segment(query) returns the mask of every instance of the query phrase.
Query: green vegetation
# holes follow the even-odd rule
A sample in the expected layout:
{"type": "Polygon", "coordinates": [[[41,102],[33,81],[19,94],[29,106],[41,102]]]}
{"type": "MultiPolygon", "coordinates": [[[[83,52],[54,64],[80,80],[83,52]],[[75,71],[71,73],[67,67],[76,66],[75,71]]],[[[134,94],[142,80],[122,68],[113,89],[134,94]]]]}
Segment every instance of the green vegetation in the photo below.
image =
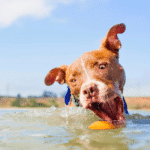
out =
{"type": "Polygon", "coordinates": [[[31,104],[27,107],[50,107],[46,104],[42,103],[37,103],[35,99],[30,99],[30,101],[28,102],[31,104]]]}
{"type": "Polygon", "coordinates": [[[49,100],[49,104],[50,108],[52,106],[58,107],[59,106],[56,100],[51,100],[50,102],[49,100]]]}
{"type": "Polygon", "coordinates": [[[144,104],[137,104],[133,105],[128,105],[128,109],[150,109],[150,105],[144,104]]]}
{"type": "Polygon", "coordinates": [[[139,105],[141,104],[136,104],[138,105],[135,105],[135,109],[140,109],[143,108],[139,105]]]}
{"type": "Polygon", "coordinates": [[[42,100],[40,99],[41,100],[32,98],[30,99],[21,98],[17,98],[11,102],[11,106],[16,107],[50,107],[52,106],[59,107],[59,105],[57,101],[57,98],[44,99],[44,97],[42,100]]]}
{"type": "Polygon", "coordinates": [[[20,107],[20,103],[21,99],[19,98],[16,99],[16,100],[12,102],[12,106],[20,107]]]}

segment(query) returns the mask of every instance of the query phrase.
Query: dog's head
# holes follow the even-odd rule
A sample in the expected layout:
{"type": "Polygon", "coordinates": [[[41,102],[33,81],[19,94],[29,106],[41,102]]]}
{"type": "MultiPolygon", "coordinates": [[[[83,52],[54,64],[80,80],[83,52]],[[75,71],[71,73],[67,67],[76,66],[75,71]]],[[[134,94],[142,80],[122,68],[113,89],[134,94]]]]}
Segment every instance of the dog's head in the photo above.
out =
{"type": "Polygon", "coordinates": [[[57,68],[52,69],[45,78],[45,85],[52,85],[56,81],[61,84],[66,83],[70,88],[72,95],[80,96],[80,104],[86,109],[91,109],[97,115],[101,118],[107,120],[111,122],[114,120],[123,121],[125,118],[123,112],[123,103],[121,95],[122,95],[125,82],[125,75],[124,70],[119,63],[119,50],[121,47],[121,43],[116,35],[119,33],[123,33],[125,30],[125,24],[117,24],[110,29],[105,37],[102,39],[100,49],[84,53],[82,56],[77,59],[70,65],[63,65],[57,68]]]}

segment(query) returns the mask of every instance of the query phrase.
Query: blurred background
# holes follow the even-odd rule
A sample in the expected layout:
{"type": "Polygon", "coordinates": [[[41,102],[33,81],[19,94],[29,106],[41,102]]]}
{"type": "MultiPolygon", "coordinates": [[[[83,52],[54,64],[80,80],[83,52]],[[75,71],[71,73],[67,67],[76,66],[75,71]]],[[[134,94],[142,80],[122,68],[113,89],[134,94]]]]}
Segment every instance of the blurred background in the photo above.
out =
{"type": "Polygon", "coordinates": [[[0,0],[0,97],[21,97],[25,98],[38,97],[64,97],[67,87],[66,85],[60,85],[56,82],[51,86],[46,86],[44,83],[44,79],[48,71],[63,64],[71,65],[71,63],[85,52],[100,48],[101,40],[106,34],[110,27],[119,23],[126,23],[126,32],[118,36],[122,43],[122,47],[120,50],[120,64],[124,67],[126,74],[126,83],[124,91],[124,96],[129,97],[146,97],[150,96],[150,46],[149,42],[150,36],[150,1],[146,0],[141,1],[129,0],[124,1],[116,0],[31,0],[4,0],[6,1],[0,0]]]}

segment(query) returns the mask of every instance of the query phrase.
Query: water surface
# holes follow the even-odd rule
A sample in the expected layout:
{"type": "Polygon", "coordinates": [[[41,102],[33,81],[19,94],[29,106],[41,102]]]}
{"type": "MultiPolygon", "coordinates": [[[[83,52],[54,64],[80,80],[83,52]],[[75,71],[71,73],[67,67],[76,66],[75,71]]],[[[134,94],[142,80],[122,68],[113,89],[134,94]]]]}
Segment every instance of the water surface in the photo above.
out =
{"type": "Polygon", "coordinates": [[[127,118],[127,123],[126,127],[117,129],[105,130],[93,130],[88,128],[89,125],[95,121],[100,119],[90,111],[82,108],[73,107],[67,108],[58,108],[53,107],[46,109],[26,109],[22,110],[16,109],[0,109],[0,150],[53,150],[100,150],[98,149],[107,150],[126,150],[131,149],[142,150],[146,150],[150,149],[150,111],[144,111],[140,110],[136,111],[129,111],[130,115],[127,118]]]}

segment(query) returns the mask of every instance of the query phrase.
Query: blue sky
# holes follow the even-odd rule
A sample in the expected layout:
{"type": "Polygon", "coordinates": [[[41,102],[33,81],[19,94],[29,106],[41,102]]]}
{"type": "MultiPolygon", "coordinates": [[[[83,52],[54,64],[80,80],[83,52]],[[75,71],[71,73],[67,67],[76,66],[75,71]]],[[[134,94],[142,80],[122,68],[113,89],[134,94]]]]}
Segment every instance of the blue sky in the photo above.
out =
{"type": "Polygon", "coordinates": [[[150,1],[146,0],[141,1],[129,0],[124,1],[118,0],[10,0],[0,0],[0,95],[6,95],[15,96],[20,93],[24,97],[31,95],[36,95],[38,96],[42,94],[44,90],[52,91],[58,94],[62,92],[66,91],[66,85],[60,85],[57,83],[51,86],[46,86],[44,83],[44,79],[49,70],[55,67],[57,67],[63,64],[70,64],[85,52],[99,48],[101,39],[105,36],[110,27],[119,23],[126,23],[126,32],[118,36],[122,43],[122,47],[120,50],[120,64],[124,67],[126,74],[126,84],[124,90],[124,96],[150,96],[150,18],[150,1]]]}

